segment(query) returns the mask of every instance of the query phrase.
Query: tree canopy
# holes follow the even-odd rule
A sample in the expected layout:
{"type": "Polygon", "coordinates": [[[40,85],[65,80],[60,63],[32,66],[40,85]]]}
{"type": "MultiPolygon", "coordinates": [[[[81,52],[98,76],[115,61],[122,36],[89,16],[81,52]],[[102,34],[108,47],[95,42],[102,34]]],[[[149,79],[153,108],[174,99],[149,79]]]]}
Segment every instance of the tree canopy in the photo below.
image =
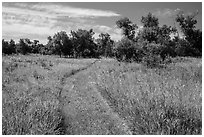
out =
{"type": "Polygon", "coordinates": [[[115,57],[120,60],[126,58],[123,60],[133,60],[142,61],[143,58],[147,60],[151,57],[162,58],[162,60],[169,56],[193,56],[195,57],[202,56],[202,31],[196,28],[197,21],[195,17],[198,14],[185,15],[181,12],[176,15],[175,21],[178,23],[180,29],[185,37],[183,38],[175,35],[179,31],[174,27],[165,25],[159,26],[159,19],[151,13],[149,13],[145,16],[142,16],[140,21],[143,27],[139,29],[136,23],[134,23],[127,17],[122,18],[116,21],[117,27],[121,29],[123,33],[123,38],[117,42],[112,40],[110,34],[106,33],[100,33],[97,39],[94,38],[95,33],[93,29],[85,30],[86,29],[71,30],[69,36],[66,31],[61,31],[56,33],[52,36],[47,36],[47,45],[40,44],[39,40],[31,40],[27,38],[21,38],[17,44],[14,40],[6,41],[2,39],[2,52],[5,54],[27,54],[31,53],[38,54],[43,54],[51,55],[53,54],[66,57],[83,58],[89,58],[102,56],[107,57],[115,57]]]}

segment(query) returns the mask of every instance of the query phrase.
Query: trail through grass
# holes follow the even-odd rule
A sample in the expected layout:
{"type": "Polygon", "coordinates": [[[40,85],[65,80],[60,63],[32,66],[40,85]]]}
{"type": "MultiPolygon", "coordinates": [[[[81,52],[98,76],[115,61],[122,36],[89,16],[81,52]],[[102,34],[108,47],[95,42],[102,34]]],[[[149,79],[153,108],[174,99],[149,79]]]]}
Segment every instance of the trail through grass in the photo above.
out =
{"type": "Polygon", "coordinates": [[[28,55],[30,56],[4,56],[2,62],[2,111],[3,115],[2,120],[3,134],[80,134],[84,135],[97,134],[111,134],[115,135],[122,134],[201,134],[202,128],[202,64],[200,59],[191,59],[185,58],[181,60],[177,59],[171,64],[163,68],[148,69],[139,64],[133,63],[129,64],[125,63],[120,63],[113,59],[73,59],[59,58],[51,56],[28,55]]]}

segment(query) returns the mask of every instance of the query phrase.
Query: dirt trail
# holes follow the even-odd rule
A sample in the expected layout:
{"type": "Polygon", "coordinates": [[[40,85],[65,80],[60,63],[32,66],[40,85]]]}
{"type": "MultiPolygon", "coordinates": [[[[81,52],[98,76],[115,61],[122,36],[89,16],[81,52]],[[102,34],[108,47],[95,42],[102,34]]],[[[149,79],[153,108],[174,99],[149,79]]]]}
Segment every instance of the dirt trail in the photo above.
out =
{"type": "Polygon", "coordinates": [[[119,117],[110,107],[107,102],[102,96],[98,90],[96,86],[86,70],[90,69],[98,60],[96,60],[87,66],[73,71],[72,73],[66,74],[64,76],[61,83],[63,87],[60,94],[61,109],[65,119],[66,130],[66,134],[81,134],[86,135],[95,134],[132,134],[124,120],[119,117]]]}

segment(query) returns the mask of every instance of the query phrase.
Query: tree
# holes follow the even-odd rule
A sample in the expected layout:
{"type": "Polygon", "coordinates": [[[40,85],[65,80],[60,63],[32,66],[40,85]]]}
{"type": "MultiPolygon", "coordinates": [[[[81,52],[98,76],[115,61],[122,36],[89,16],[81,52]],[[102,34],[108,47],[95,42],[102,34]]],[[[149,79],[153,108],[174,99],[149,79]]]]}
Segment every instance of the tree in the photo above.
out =
{"type": "Polygon", "coordinates": [[[52,43],[54,46],[54,53],[60,55],[61,58],[62,52],[62,48],[64,43],[63,38],[64,40],[64,35],[66,35],[66,32],[60,32],[56,33],[53,37],[53,41],[52,42],[54,43],[52,43]]]}
{"type": "Polygon", "coordinates": [[[139,27],[135,24],[131,22],[133,21],[128,20],[130,19],[126,17],[122,18],[120,20],[116,21],[116,25],[117,25],[119,29],[120,27],[123,31],[124,36],[131,40],[134,40],[135,36],[135,30],[139,27]]]}
{"type": "Polygon", "coordinates": [[[9,43],[3,39],[2,40],[2,53],[7,54],[9,53],[9,43]]]}
{"type": "Polygon", "coordinates": [[[101,33],[99,36],[98,40],[97,38],[97,47],[98,45],[97,52],[100,54],[98,55],[106,56],[104,57],[112,56],[113,52],[112,50],[114,41],[112,40],[111,39],[109,34],[107,33],[101,33]]]}
{"type": "Polygon", "coordinates": [[[170,35],[174,33],[176,33],[176,29],[171,27],[172,26],[162,25],[164,26],[160,27],[159,26],[157,43],[159,43],[163,45],[168,45],[171,40],[171,36],[170,35]]]}
{"type": "Polygon", "coordinates": [[[90,31],[79,29],[76,31],[71,31],[71,39],[73,46],[73,53],[74,57],[93,57],[97,55],[95,53],[96,49],[96,43],[95,45],[93,35],[95,34],[92,29],[88,30],[90,31]]]}
{"type": "Polygon", "coordinates": [[[195,26],[197,22],[197,20],[195,18],[197,14],[197,13],[194,14],[185,16],[184,14],[177,14],[176,21],[177,22],[179,23],[180,28],[184,35],[185,36],[185,40],[189,42],[189,44],[190,44],[188,48],[191,48],[190,52],[194,52],[195,53],[190,53],[188,54],[193,54],[195,56],[201,56],[202,54],[202,32],[200,30],[196,30],[196,26],[195,26]]]}
{"type": "Polygon", "coordinates": [[[34,40],[31,45],[31,53],[39,53],[39,49],[40,51],[39,47],[40,48],[38,44],[40,42],[38,40],[34,40]]]}
{"type": "Polygon", "coordinates": [[[53,37],[52,42],[55,48],[54,49],[55,51],[54,52],[59,55],[60,55],[60,58],[62,54],[66,56],[71,54],[72,46],[71,41],[65,31],[63,31],[56,33],[53,37]]]}
{"type": "Polygon", "coordinates": [[[3,39],[2,40],[2,53],[7,54],[17,53],[16,52],[16,48],[15,41],[11,39],[10,42],[6,41],[3,39]]]}
{"type": "Polygon", "coordinates": [[[135,61],[140,61],[143,55],[141,48],[137,45],[137,43],[125,37],[124,39],[123,37],[120,41],[116,42],[116,45],[114,49],[115,53],[115,55],[118,61],[124,61],[128,62],[135,61]]]}
{"type": "Polygon", "coordinates": [[[24,55],[30,52],[30,48],[28,44],[30,44],[30,40],[28,39],[20,39],[19,42],[16,47],[17,48],[17,52],[23,54],[24,55]]]}
{"type": "Polygon", "coordinates": [[[2,53],[7,54],[17,53],[16,52],[16,48],[15,41],[11,39],[10,42],[6,41],[3,39],[2,40],[2,53]]]}
{"type": "Polygon", "coordinates": [[[138,35],[140,38],[141,39],[144,41],[146,40],[150,43],[154,42],[157,43],[159,31],[159,27],[158,24],[159,26],[158,18],[154,16],[150,13],[147,13],[149,14],[145,17],[142,16],[141,23],[143,24],[143,28],[141,32],[140,30],[140,34],[138,35]]]}
{"type": "Polygon", "coordinates": [[[46,39],[48,39],[48,42],[46,46],[44,47],[43,52],[47,54],[56,54],[60,56],[60,58],[63,54],[65,56],[69,55],[70,56],[72,52],[72,43],[70,39],[66,33],[65,31],[60,31],[62,32],[58,32],[52,37],[50,36],[46,39]]]}
{"type": "Polygon", "coordinates": [[[143,23],[143,27],[147,28],[152,27],[158,27],[159,23],[158,18],[154,16],[150,13],[147,13],[149,14],[145,17],[142,16],[141,22],[143,23]]]}
{"type": "MultiPolygon", "coordinates": [[[[143,41],[147,41],[149,43],[155,43],[153,44],[147,44],[152,47],[148,47],[150,48],[154,48],[156,49],[152,51],[158,50],[160,51],[159,53],[163,60],[167,57],[165,56],[175,56],[175,52],[174,51],[175,47],[174,47],[175,45],[171,39],[171,35],[176,33],[177,31],[175,27],[171,27],[171,26],[164,25],[160,27],[159,24],[158,18],[154,16],[150,13],[145,17],[142,17],[141,21],[143,24],[143,28],[139,33],[137,38],[137,42],[138,40],[141,44],[143,41]],[[159,46],[162,48],[155,48],[155,46],[151,46],[151,45],[155,45],[156,43],[156,47],[160,47],[159,46]]],[[[143,45],[142,43],[141,45],[143,45]]],[[[150,49],[149,51],[151,51],[150,49]]]]}
{"type": "Polygon", "coordinates": [[[51,36],[48,36],[47,40],[48,40],[47,44],[44,46],[45,47],[41,49],[41,54],[45,54],[49,55],[54,54],[55,49],[53,44],[53,40],[51,36]]]}
{"type": "Polygon", "coordinates": [[[16,45],[14,40],[12,38],[9,43],[10,51],[12,53],[16,53],[16,45]]]}

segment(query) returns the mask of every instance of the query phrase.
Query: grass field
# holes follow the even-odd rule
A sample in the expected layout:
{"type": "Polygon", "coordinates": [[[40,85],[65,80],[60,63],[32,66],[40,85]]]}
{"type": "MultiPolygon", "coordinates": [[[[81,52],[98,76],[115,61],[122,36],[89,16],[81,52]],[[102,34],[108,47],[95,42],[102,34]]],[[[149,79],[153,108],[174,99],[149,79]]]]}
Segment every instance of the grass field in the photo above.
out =
{"type": "Polygon", "coordinates": [[[169,65],[162,68],[149,69],[139,64],[133,63],[125,63],[119,62],[113,59],[75,59],[61,58],[53,56],[29,55],[26,56],[18,55],[12,56],[2,56],[2,116],[2,134],[58,134],[96,134],[147,134],[202,134],[202,63],[201,59],[191,58],[177,58],[169,65]]]}

